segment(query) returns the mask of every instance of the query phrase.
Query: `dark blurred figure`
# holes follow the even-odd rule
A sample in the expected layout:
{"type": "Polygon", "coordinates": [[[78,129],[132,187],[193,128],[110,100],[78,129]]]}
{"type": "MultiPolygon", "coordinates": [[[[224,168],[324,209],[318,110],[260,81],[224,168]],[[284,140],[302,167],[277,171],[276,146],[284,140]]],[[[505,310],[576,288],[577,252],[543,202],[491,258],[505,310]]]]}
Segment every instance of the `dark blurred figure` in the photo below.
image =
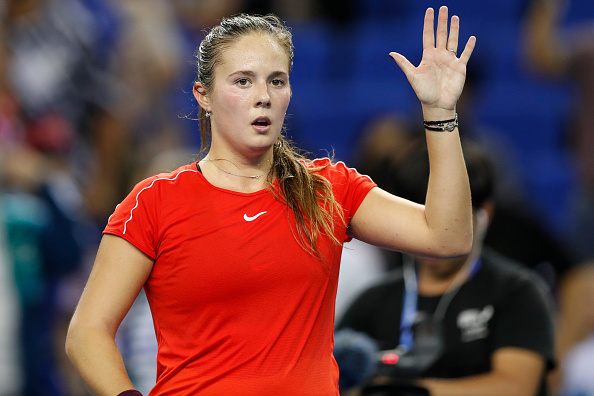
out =
{"type": "Polygon", "coordinates": [[[81,268],[84,250],[93,235],[92,228],[87,228],[82,212],[82,198],[59,152],[60,148],[54,145],[60,132],[60,121],[53,119],[29,127],[26,141],[3,152],[0,176],[0,208],[2,225],[5,230],[8,257],[11,262],[20,308],[20,356],[22,365],[23,385],[22,396],[60,396],[70,394],[66,382],[68,367],[62,365],[65,355],[56,342],[65,336],[63,325],[70,312],[64,310],[61,293],[65,281],[81,268]],[[42,141],[48,136],[56,137],[50,142],[42,141]]]}
{"type": "Polygon", "coordinates": [[[555,292],[558,280],[572,267],[576,260],[572,250],[549,229],[530,201],[523,181],[519,175],[518,169],[522,168],[521,159],[515,153],[513,144],[505,138],[505,134],[496,127],[481,121],[477,116],[477,105],[482,95],[490,95],[485,90],[485,83],[488,79],[487,71],[488,53],[480,52],[474,62],[469,66],[467,76],[467,85],[458,103],[457,109],[461,119],[467,120],[467,126],[464,130],[465,135],[486,149],[484,153],[492,165],[497,182],[494,187],[493,198],[496,204],[492,219],[484,241],[485,245],[510,258],[536,271],[545,279],[551,290],[555,292]]]}
{"type": "MultiPolygon", "coordinates": [[[[417,145],[424,131],[416,131],[411,128],[406,118],[396,113],[383,113],[372,118],[363,129],[360,139],[354,146],[353,160],[356,168],[359,172],[368,176],[384,189],[393,188],[393,175],[389,170],[407,155],[408,151],[417,145]]],[[[354,239],[344,246],[341,261],[341,270],[336,299],[335,316],[338,323],[346,309],[361,292],[385,277],[386,272],[401,265],[401,253],[379,248],[354,239]]]]}
{"type": "MultiPolygon", "coordinates": [[[[495,207],[493,196],[495,184],[491,167],[482,150],[466,142],[464,148],[472,195],[475,227],[473,248],[469,255],[449,260],[434,260],[421,257],[404,257],[402,269],[397,269],[383,282],[366,290],[349,308],[337,327],[339,330],[349,328],[368,335],[378,343],[380,349],[378,370],[372,384],[393,389],[393,394],[423,394],[409,388],[424,387],[433,395],[450,394],[546,395],[545,375],[554,365],[554,304],[544,281],[532,271],[483,246],[483,240],[495,207]],[[403,393],[398,393],[397,389],[408,389],[403,393]]],[[[421,142],[399,163],[394,176],[394,193],[419,203],[425,202],[429,173],[428,152],[421,142]]]]}
{"type": "Polygon", "coordinates": [[[339,367],[340,372],[339,383],[339,390],[351,389],[356,387],[370,379],[375,374],[376,368],[376,355],[378,351],[378,346],[376,342],[366,334],[354,331],[350,329],[344,329],[335,333],[334,338],[334,346],[333,355],[339,367]]]}
{"type": "Polygon", "coordinates": [[[594,384],[591,379],[592,355],[592,336],[594,329],[592,318],[592,291],[594,287],[594,278],[592,274],[592,260],[594,256],[594,157],[594,61],[594,7],[592,3],[566,0],[533,0],[524,27],[525,61],[530,70],[541,78],[570,83],[572,87],[572,109],[566,122],[567,136],[576,167],[578,186],[572,209],[572,223],[566,241],[576,255],[578,263],[559,281],[559,302],[560,310],[557,348],[560,364],[549,380],[553,390],[559,389],[564,396],[594,393],[594,384]],[[575,21],[577,7],[580,14],[575,21]],[[574,20],[567,21],[573,13],[574,20]]]}
{"type": "Polygon", "coordinates": [[[553,79],[566,79],[573,84],[573,110],[567,123],[570,144],[576,163],[578,174],[579,191],[574,211],[574,228],[569,241],[579,255],[578,259],[583,260],[594,257],[594,235],[591,231],[594,226],[594,146],[594,134],[592,126],[594,122],[594,55],[594,26],[592,22],[564,29],[562,25],[565,13],[572,4],[570,0],[534,0],[525,24],[526,60],[531,70],[541,76],[553,79]]]}
{"type": "Polygon", "coordinates": [[[551,388],[558,389],[558,394],[564,396],[571,396],[590,395],[594,394],[594,378],[592,374],[592,368],[594,364],[594,261],[587,261],[572,269],[561,281],[559,293],[559,304],[560,310],[557,348],[560,359],[560,363],[550,379],[551,388]]]}
{"type": "MultiPolygon", "coordinates": [[[[86,216],[88,206],[83,194],[92,167],[89,162],[106,163],[96,158],[92,140],[108,138],[112,130],[94,136],[108,115],[109,91],[110,80],[107,73],[110,43],[113,38],[107,10],[102,2],[91,0],[10,0],[4,2],[1,15],[2,60],[0,70],[0,207],[0,218],[6,240],[4,244],[11,267],[20,310],[19,324],[20,358],[23,386],[21,394],[27,396],[44,395],[57,396],[78,394],[82,388],[74,376],[61,346],[72,307],[65,294],[71,280],[83,266],[85,253],[94,244],[99,233],[86,216]]],[[[117,155],[108,159],[117,162],[117,155]]]]}
{"type": "Polygon", "coordinates": [[[117,38],[117,19],[107,2],[96,0],[9,0],[5,3],[2,24],[10,57],[6,67],[9,82],[27,123],[34,123],[47,117],[58,117],[74,131],[76,137],[69,160],[76,171],[77,181],[87,190],[85,204],[87,210],[99,218],[116,204],[114,180],[118,180],[127,137],[114,111],[113,105],[117,85],[110,71],[113,52],[117,38]]]}
{"type": "Polygon", "coordinates": [[[418,144],[420,139],[424,138],[422,129],[417,130],[412,127],[407,118],[401,115],[388,113],[379,115],[371,119],[363,128],[360,139],[355,146],[356,150],[353,155],[357,169],[362,173],[368,175],[380,186],[387,189],[393,188],[394,180],[390,169],[400,163],[410,150],[418,144]]]}

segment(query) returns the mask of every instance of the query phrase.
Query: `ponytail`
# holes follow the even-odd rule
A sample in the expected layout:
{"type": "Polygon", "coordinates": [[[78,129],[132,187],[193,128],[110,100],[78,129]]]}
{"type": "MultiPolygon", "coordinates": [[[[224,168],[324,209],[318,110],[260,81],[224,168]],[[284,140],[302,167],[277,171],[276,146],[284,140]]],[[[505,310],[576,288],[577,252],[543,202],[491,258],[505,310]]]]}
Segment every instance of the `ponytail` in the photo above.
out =
{"type": "Polygon", "coordinates": [[[315,172],[328,166],[316,167],[307,167],[311,162],[301,155],[290,143],[280,136],[274,146],[273,153],[273,166],[274,172],[269,175],[268,179],[271,185],[275,176],[278,180],[278,191],[273,188],[272,191],[276,198],[287,205],[288,209],[294,213],[296,224],[295,237],[300,246],[323,261],[325,260],[318,248],[317,243],[318,237],[323,234],[330,238],[334,244],[340,245],[342,241],[338,240],[334,233],[335,218],[338,218],[344,225],[345,221],[341,207],[335,199],[330,181],[315,172]]]}

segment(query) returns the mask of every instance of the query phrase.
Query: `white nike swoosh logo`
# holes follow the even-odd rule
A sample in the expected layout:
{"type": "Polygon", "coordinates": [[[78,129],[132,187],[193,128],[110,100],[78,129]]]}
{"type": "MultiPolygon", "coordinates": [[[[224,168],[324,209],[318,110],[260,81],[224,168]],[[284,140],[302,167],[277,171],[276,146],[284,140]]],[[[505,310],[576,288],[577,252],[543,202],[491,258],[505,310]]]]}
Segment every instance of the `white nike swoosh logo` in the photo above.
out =
{"type": "Polygon", "coordinates": [[[263,211],[251,217],[246,214],[244,214],[244,220],[249,222],[254,220],[258,218],[260,216],[266,213],[267,213],[267,211],[263,211]]]}

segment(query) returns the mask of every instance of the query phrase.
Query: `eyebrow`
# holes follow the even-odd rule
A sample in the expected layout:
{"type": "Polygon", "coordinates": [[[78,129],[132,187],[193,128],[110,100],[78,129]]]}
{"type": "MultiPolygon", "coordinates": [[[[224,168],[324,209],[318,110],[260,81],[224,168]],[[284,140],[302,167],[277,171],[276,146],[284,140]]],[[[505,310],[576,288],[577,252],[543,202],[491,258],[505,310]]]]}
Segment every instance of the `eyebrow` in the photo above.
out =
{"type": "MultiPolygon", "coordinates": [[[[233,77],[237,75],[242,75],[251,77],[255,77],[256,75],[257,74],[252,71],[246,70],[240,70],[230,74],[229,77],[233,77]]],[[[284,71],[275,71],[271,73],[270,72],[269,78],[272,77],[277,77],[279,76],[288,77],[288,73],[284,71]]]]}

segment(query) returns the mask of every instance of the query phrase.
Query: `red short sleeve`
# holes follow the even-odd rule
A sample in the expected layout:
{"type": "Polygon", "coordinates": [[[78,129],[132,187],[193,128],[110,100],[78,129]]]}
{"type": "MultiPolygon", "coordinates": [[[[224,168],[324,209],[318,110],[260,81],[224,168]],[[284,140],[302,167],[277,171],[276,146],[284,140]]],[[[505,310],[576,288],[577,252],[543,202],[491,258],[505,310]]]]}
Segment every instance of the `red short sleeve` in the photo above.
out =
{"type": "Polygon", "coordinates": [[[105,234],[110,234],[119,236],[125,239],[154,260],[157,256],[155,234],[156,236],[156,215],[157,211],[155,207],[157,200],[155,196],[157,192],[155,184],[159,179],[155,176],[144,180],[136,185],[126,198],[117,206],[114,212],[109,218],[108,223],[103,232],[105,234]]]}
{"type": "MultiPolygon", "coordinates": [[[[318,173],[327,178],[332,185],[335,197],[341,206],[343,210],[344,217],[348,224],[364,199],[371,189],[378,185],[368,176],[360,174],[356,169],[348,167],[342,162],[333,163],[327,158],[313,160],[311,166],[316,167],[325,166],[318,173]]],[[[349,242],[352,238],[345,236],[345,242],[349,242]]]]}

